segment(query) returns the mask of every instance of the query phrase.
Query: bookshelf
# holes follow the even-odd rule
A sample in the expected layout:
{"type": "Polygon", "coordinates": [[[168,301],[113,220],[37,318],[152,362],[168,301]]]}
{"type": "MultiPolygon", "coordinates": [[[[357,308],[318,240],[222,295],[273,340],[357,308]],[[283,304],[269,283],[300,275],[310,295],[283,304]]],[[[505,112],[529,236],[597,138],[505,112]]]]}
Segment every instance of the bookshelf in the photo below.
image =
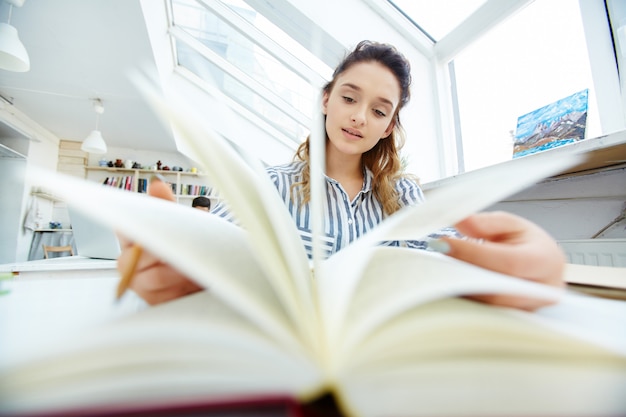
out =
{"type": "Polygon", "coordinates": [[[105,184],[105,180],[108,185],[134,192],[145,193],[151,176],[158,173],[171,185],[177,202],[186,205],[191,205],[192,199],[200,195],[204,195],[212,198],[211,193],[211,188],[207,183],[206,178],[203,174],[178,171],[120,168],[111,167],[85,167],[86,178],[92,181],[96,181],[105,184]]]}

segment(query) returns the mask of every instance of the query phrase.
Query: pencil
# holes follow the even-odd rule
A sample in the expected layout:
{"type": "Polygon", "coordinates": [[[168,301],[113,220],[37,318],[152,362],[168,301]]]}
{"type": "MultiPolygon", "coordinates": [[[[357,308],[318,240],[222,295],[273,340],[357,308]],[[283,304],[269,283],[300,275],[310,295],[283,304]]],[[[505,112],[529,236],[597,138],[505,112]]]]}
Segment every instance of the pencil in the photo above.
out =
{"type": "Polygon", "coordinates": [[[138,262],[143,252],[142,246],[135,244],[131,247],[131,257],[130,262],[127,269],[123,273],[118,285],[116,293],[116,300],[120,299],[128,289],[130,285],[135,274],[138,262]]]}
{"type": "MultiPolygon", "coordinates": [[[[139,244],[134,244],[131,248],[131,255],[130,262],[127,269],[123,273],[117,288],[116,295],[116,299],[119,300],[128,289],[135,274],[138,262],[143,253],[143,249],[139,244]]],[[[175,202],[175,197],[170,186],[161,175],[157,173],[151,176],[149,183],[148,195],[155,197],[175,202]]]]}

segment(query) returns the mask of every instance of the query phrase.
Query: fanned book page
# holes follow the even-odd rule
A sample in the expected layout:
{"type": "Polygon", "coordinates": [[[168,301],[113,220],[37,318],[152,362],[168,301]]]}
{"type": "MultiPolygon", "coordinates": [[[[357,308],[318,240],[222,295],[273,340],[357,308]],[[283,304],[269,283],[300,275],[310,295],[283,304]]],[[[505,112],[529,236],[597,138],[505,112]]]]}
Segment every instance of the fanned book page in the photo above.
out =
{"type": "MultiPolygon", "coordinates": [[[[208,292],[200,292],[195,294],[153,307],[111,322],[103,323],[97,328],[87,329],[69,343],[49,343],[20,367],[19,372],[0,374],[0,415],[16,417],[18,410],[26,410],[45,414],[60,406],[78,408],[83,411],[55,415],[88,415],[90,407],[98,416],[118,414],[114,412],[105,413],[102,409],[111,405],[134,406],[138,404],[161,405],[199,401],[206,403],[231,398],[248,398],[270,393],[311,393],[323,383],[323,373],[311,353],[296,349],[291,349],[208,292]]],[[[118,415],[137,415],[122,408],[118,415]]]]}
{"type": "MultiPolygon", "coordinates": [[[[172,85],[167,91],[167,101],[145,77],[135,73],[134,80],[150,104],[166,124],[171,125],[177,135],[194,153],[194,159],[200,163],[213,184],[246,231],[254,249],[252,253],[272,284],[280,300],[292,317],[299,317],[311,325],[316,318],[312,294],[312,283],[306,255],[295,226],[274,187],[258,160],[252,157],[244,160],[221,135],[216,132],[194,106],[186,101],[172,85]]],[[[317,339],[308,330],[316,326],[301,329],[310,344],[317,339]]],[[[243,136],[249,132],[240,132],[243,136]]]]}
{"type": "Polygon", "coordinates": [[[278,295],[279,291],[267,277],[254,252],[253,242],[245,230],[219,217],[175,203],[108,187],[69,176],[45,171],[33,170],[30,181],[46,188],[83,213],[121,233],[186,274],[243,315],[283,342],[290,344],[303,343],[298,331],[304,317],[293,315],[282,303],[278,295]]]}

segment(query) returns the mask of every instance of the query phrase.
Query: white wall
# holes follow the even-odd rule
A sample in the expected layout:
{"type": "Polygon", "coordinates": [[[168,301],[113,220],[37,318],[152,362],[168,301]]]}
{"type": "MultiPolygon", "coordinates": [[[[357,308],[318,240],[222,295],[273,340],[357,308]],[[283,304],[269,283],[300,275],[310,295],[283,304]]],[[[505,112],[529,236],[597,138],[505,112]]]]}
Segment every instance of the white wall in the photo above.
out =
{"type": "Polygon", "coordinates": [[[24,160],[14,159],[6,160],[0,160],[0,174],[4,179],[2,187],[2,193],[3,197],[0,203],[0,209],[3,218],[2,233],[0,240],[0,246],[4,247],[3,254],[0,258],[0,262],[4,263],[27,260],[33,233],[32,230],[24,228],[24,222],[28,210],[36,206],[43,219],[50,218],[52,212],[53,204],[52,200],[37,198],[31,195],[31,188],[28,178],[30,171],[35,167],[56,170],[58,145],[48,140],[31,141],[26,152],[28,158],[24,160]]]}
{"type": "Polygon", "coordinates": [[[599,239],[626,238],[626,222],[623,218],[626,203],[624,199],[626,195],[626,167],[617,167],[612,169],[564,178],[544,181],[490,208],[490,210],[503,210],[515,213],[533,221],[541,226],[557,240],[584,239],[598,238],[599,239]]]}
{"type": "MultiPolygon", "coordinates": [[[[17,133],[2,138],[3,144],[28,158],[19,162],[2,161],[0,167],[0,176],[7,178],[13,178],[13,183],[5,183],[2,187],[2,199],[0,199],[0,211],[3,217],[3,228],[10,229],[8,234],[0,233],[0,245],[13,251],[14,256],[5,253],[0,262],[10,262],[27,260],[32,238],[32,231],[24,228],[24,220],[28,210],[35,200],[31,195],[31,186],[28,178],[34,168],[40,168],[56,170],[58,155],[58,139],[12,105],[6,104],[0,108],[0,124],[17,133]]],[[[37,199],[40,213],[44,216],[51,216],[53,203],[49,200],[37,199]]]]}
{"type": "Polygon", "coordinates": [[[20,232],[19,221],[21,217],[22,195],[26,162],[24,158],[4,158],[0,157],[0,190],[2,194],[2,214],[0,218],[0,263],[12,262],[15,258],[16,254],[16,247],[15,243],[20,232]]]}

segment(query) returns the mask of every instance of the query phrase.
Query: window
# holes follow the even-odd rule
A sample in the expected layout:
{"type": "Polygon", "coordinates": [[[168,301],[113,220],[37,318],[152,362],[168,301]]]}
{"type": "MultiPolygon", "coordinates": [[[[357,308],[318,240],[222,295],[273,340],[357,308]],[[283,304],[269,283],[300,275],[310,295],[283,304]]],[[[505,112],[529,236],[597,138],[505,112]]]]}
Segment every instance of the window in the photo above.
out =
{"type": "Polygon", "coordinates": [[[578,4],[569,0],[534,1],[454,57],[454,67],[456,78],[464,170],[468,171],[511,159],[513,143],[518,117],[585,89],[589,89],[589,107],[587,121],[586,137],[594,137],[601,134],[595,102],[595,93],[584,31],[578,4]]]}
{"type": "Polygon", "coordinates": [[[444,1],[420,0],[389,0],[389,2],[402,12],[430,38],[434,42],[442,38],[450,32],[476,10],[485,3],[485,0],[448,0],[444,1]]]}
{"type": "Polygon", "coordinates": [[[318,90],[311,82],[311,77],[321,81],[332,71],[244,2],[236,0],[212,1],[172,0],[172,17],[178,64],[219,89],[247,109],[253,112],[294,140],[295,145],[305,137],[310,125],[311,115],[318,90]]]}
{"type": "Polygon", "coordinates": [[[278,134],[294,148],[307,135],[319,87],[331,76],[332,70],[325,62],[335,62],[343,47],[348,48],[368,34],[376,34],[391,43],[401,42],[404,54],[415,58],[414,79],[419,79],[421,101],[416,97],[412,100],[422,119],[409,125],[408,136],[420,138],[419,149],[406,148],[411,170],[428,181],[512,159],[518,117],[583,90],[588,90],[586,137],[593,137],[624,128],[625,100],[620,94],[615,59],[624,64],[624,55],[614,50],[605,16],[612,14],[613,34],[619,49],[626,40],[626,12],[620,0],[597,2],[562,0],[519,0],[503,2],[499,0],[366,0],[358,4],[359,16],[372,24],[363,30],[362,23],[347,21],[338,26],[336,20],[320,18],[318,11],[303,2],[252,0],[170,0],[173,26],[169,29],[176,47],[177,64],[226,94],[241,111],[242,118],[258,117],[257,125],[267,124],[266,131],[271,138],[278,134]],[[325,61],[302,46],[314,32],[324,38],[325,61]],[[392,29],[381,36],[374,28],[384,27],[383,22],[392,29]],[[308,25],[306,33],[301,30],[303,20],[308,25]],[[615,76],[604,76],[613,71],[615,76]]]}
{"type": "Polygon", "coordinates": [[[616,59],[621,67],[626,67],[620,45],[626,44],[626,8],[621,0],[599,2],[560,0],[546,0],[503,2],[492,0],[459,1],[451,0],[436,2],[400,0],[387,0],[431,39],[435,51],[433,63],[441,80],[450,80],[439,85],[441,135],[438,139],[443,145],[439,153],[442,161],[441,175],[450,175],[479,168],[511,159],[518,117],[584,90],[588,90],[589,98],[586,127],[586,138],[595,137],[626,128],[626,96],[619,91],[625,91],[624,77],[618,78],[616,59]],[[610,28],[606,17],[612,21],[610,28]]]}

